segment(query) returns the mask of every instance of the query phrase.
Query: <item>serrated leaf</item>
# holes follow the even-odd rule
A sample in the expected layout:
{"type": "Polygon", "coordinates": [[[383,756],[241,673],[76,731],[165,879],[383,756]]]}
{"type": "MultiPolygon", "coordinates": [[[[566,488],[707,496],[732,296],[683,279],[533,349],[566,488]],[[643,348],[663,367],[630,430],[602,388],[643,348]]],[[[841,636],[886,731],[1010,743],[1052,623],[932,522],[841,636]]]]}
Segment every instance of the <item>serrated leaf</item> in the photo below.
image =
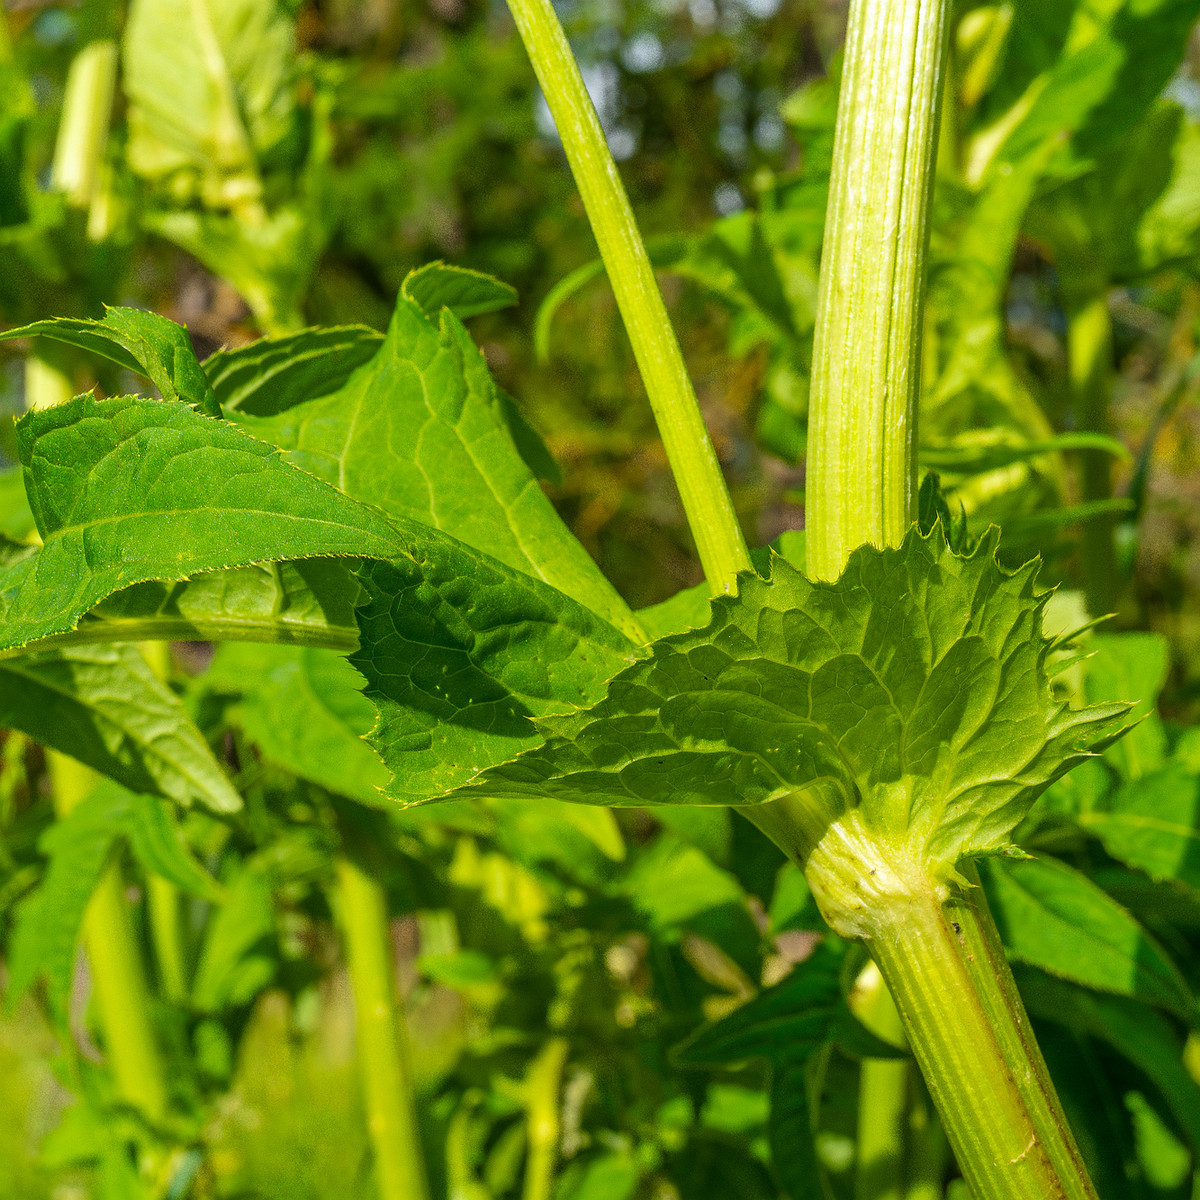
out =
{"type": "Polygon", "coordinates": [[[961,855],[999,849],[1042,789],[1118,732],[1125,706],[1109,705],[1074,713],[1053,699],[1044,664],[1052,643],[1040,633],[1045,595],[1035,592],[1033,563],[1009,576],[996,564],[994,534],[968,559],[951,554],[938,530],[927,539],[912,531],[896,549],[859,548],[836,583],[812,583],[776,557],[770,581],[743,575],[738,596],[716,598],[709,628],[660,639],[640,661],[612,679],[605,698],[584,712],[537,722],[546,744],[483,774],[475,787],[495,794],[546,795],[582,803],[748,805],[803,791],[819,799],[830,818],[856,807],[869,825],[919,845],[934,869],[949,870],[961,855]]]}
{"type": "Polygon", "coordinates": [[[98,401],[85,396],[48,410],[28,414],[18,423],[18,439],[34,514],[44,542],[41,552],[15,562],[0,573],[0,650],[17,648],[53,634],[71,632],[85,612],[115,592],[136,582],[177,579],[195,573],[281,558],[404,553],[404,539],[370,510],[290,466],[272,447],[251,438],[230,423],[213,421],[184,405],[127,398],[98,401]]]}
{"type": "Polygon", "coordinates": [[[370,684],[382,717],[373,741],[397,776],[391,794],[410,803],[447,791],[538,740],[528,718],[595,701],[607,679],[628,660],[633,646],[611,625],[549,585],[510,568],[424,524],[382,516],[290,465],[276,451],[228,422],[211,421],[183,405],[131,399],[97,402],[85,397],[23,419],[19,431],[33,502],[45,543],[40,553],[17,559],[0,574],[0,604],[5,608],[0,649],[71,631],[85,611],[122,586],[281,557],[334,555],[379,557],[362,570],[366,601],[358,616],[364,644],[354,660],[370,684]]]}
{"type": "Polygon", "coordinates": [[[353,609],[361,591],[355,577],[357,559],[318,558],[287,562],[263,563],[221,571],[200,573],[189,579],[170,582],[146,581],[116,592],[87,613],[73,632],[50,639],[54,644],[147,640],[247,641],[284,644],[294,643],[346,651],[356,648],[359,638],[353,609]]]}
{"type": "Polygon", "coordinates": [[[402,293],[417,304],[427,317],[436,323],[443,308],[447,308],[460,320],[514,306],[518,299],[516,289],[494,277],[471,269],[453,266],[440,262],[433,262],[411,271],[402,283],[402,293]]]}
{"type": "Polygon", "coordinates": [[[0,727],[19,729],[43,744],[69,755],[135,791],[157,791],[184,806],[196,801],[217,812],[233,812],[242,806],[240,798],[174,692],[159,680],[136,648],[95,645],[32,653],[0,663],[0,727]]]}
{"type": "Polygon", "coordinates": [[[363,680],[343,657],[330,652],[304,647],[228,644],[221,646],[205,677],[206,685],[241,693],[238,721],[266,759],[337,794],[369,804],[379,805],[390,774],[363,738],[374,722],[374,708],[362,692],[363,680]]]}
{"type": "Polygon", "coordinates": [[[352,496],[377,506],[389,515],[428,524],[514,568],[553,585],[631,635],[641,634],[633,615],[556,513],[512,442],[500,400],[482,357],[459,320],[443,309],[438,326],[430,321],[415,302],[400,294],[386,340],[373,359],[355,373],[341,391],[268,418],[240,418],[251,433],[282,448],[294,463],[352,496]]]}
{"type": "Polygon", "coordinates": [[[1138,776],[1120,787],[1104,805],[1079,814],[1074,818],[1080,826],[1098,838],[1112,857],[1141,870],[1156,881],[1179,880],[1200,892],[1200,778],[1182,766],[1170,763],[1166,768],[1138,776]]]}
{"type": "Polygon", "coordinates": [[[470,783],[489,767],[509,759],[539,740],[531,718],[595,702],[607,682],[632,657],[633,647],[617,629],[555,589],[457,543],[453,554],[424,553],[421,561],[367,562],[359,575],[368,597],[357,611],[362,647],[350,659],[367,681],[367,693],[378,709],[378,722],[368,739],[394,775],[387,794],[403,803],[423,802],[470,783]]]}
{"type": "Polygon", "coordinates": [[[209,382],[197,359],[186,330],[168,319],[140,309],[108,307],[102,320],[51,318],[0,333],[0,340],[18,337],[42,336],[89,351],[148,378],[159,391],[163,399],[185,401],[211,416],[220,417],[221,411],[209,382]]]}
{"type": "Polygon", "coordinates": [[[1190,1020],[1196,1004],[1181,974],[1148,932],[1125,910],[1085,876],[1057,860],[1033,859],[1019,862],[984,861],[980,865],[990,905],[1009,956],[1060,977],[1100,991],[1133,997],[1166,1009],[1190,1020]]]}
{"type": "Polygon", "coordinates": [[[234,350],[220,349],[204,360],[203,369],[223,410],[237,411],[256,416],[271,416],[302,402],[325,396],[343,387],[354,371],[374,357],[383,341],[383,335],[365,325],[306,329],[294,334],[264,338],[234,350]]]}

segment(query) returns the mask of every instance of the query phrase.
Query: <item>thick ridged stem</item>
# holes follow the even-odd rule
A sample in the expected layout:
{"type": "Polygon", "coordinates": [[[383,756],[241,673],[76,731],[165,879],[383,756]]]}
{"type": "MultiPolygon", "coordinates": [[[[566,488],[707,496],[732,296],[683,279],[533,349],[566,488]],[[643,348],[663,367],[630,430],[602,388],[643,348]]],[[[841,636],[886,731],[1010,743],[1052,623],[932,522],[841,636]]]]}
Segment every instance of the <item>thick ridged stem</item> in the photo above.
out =
{"type": "Polygon", "coordinates": [[[604,134],[569,45],[550,0],[509,0],[509,5],[552,114],[606,268],[639,367],[706,576],[715,594],[734,591],[737,572],[751,570],[747,548],[654,274],[604,134]]]}
{"type": "Polygon", "coordinates": [[[963,863],[963,875],[971,889],[966,893],[934,878],[918,851],[870,831],[856,809],[831,824],[807,862],[806,875],[824,915],[839,935],[864,938],[895,1001],[907,1039],[931,1095],[961,1170],[977,1200],[1021,1200],[1032,1196],[1049,1200],[1097,1200],[1038,1048],[971,865],[963,863]]]}
{"type": "Polygon", "coordinates": [[[807,567],[813,578],[835,579],[841,572],[851,551],[861,544],[898,545],[915,516],[915,454],[920,338],[929,214],[950,0],[856,0],[851,9],[836,131],[835,155],[824,243],[811,383],[806,495],[807,567]]]}
{"type": "Polygon", "coordinates": [[[410,1053],[401,1011],[396,1000],[385,896],[382,887],[349,858],[337,859],[338,896],[349,970],[355,998],[357,1054],[369,1133],[373,1147],[380,1200],[428,1200],[430,1194],[420,1142],[410,1053]]]}

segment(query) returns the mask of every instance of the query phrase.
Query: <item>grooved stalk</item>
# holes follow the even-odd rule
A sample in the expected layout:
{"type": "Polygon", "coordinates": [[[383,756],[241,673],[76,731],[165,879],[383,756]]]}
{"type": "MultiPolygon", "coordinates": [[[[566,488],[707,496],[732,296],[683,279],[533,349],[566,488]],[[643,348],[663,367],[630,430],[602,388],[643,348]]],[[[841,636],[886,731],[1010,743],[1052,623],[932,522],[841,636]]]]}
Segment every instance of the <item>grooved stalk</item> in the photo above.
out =
{"type": "Polygon", "coordinates": [[[550,0],[509,0],[509,5],[552,114],[610,280],[639,367],[706,576],[714,593],[734,591],[737,572],[751,570],[748,552],[659,289],[621,181],[594,108],[550,0]]]}
{"type": "Polygon", "coordinates": [[[346,857],[337,859],[337,875],[341,914],[355,1003],[357,1052],[369,1133],[374,1151],[380,1200],[428,1200],[429,1189],[421,1151],[409,1049],[395,995],[384,892],[378,883],[346,857]]]}
{"type": "Polygon", "coordinates": [[[920,336],[929,212],[950,3],[946,0],[856,0],[851,10],[835,138],[835,153],[822,262],[810,398],[806,509],[808,571],[813,578],[834,579],[842,572],[850,552],[861,544],[898,545],[915,516],[915,448],[920,336]]]}

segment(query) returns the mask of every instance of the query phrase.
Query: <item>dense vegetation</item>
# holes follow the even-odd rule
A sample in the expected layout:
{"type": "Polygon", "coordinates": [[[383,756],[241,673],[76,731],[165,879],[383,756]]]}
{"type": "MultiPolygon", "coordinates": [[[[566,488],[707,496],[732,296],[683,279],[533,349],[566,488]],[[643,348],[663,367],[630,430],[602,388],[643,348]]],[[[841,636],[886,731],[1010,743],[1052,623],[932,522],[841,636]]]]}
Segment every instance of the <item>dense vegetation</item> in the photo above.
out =
{"type": "Polygon", "coordinates": [[[948,52],[929,51],[942,117],[928,149],[929,220],[896,223],[912,312],[920,407],[894,451],[921,491],[894,495],[900,532],[835,538],[838,345],[819,282],[851,236],[825,209],[853,166],[834,142],[846,12],[819,0],[563,6],[563,19],[657,270],[729,491],[703,484],[704,455],[666,422],[660,443],[634,356],[662,417],[646,308],[632,311],[594,202],[581,206],[549,109],[574,153],[534,2],[513,2],[546,94],[506,11],[471,2],[85,1],[79,6],[19,5],[0,29],[0,457],[0,1195],[12,1197],[534,1200],[932,1200],[998,1196],[953,1115],[992,1105],[1026,1196],[1035,1142],[1061,1177],[1075,1147],[1053,1103],[1028,1119],[985,1081],[972,1100],[947,1083],[954,1044],[974,1045],[967,1008],[944,1046],[905,972],[921,948],[902,944],[884,879],[920,877],[970,965],[991,960],[1027,1010],[1084,1165],[1063,1195],[1183,1200],[1200,1187],[1200,640],[1197,320],[1200,315],[1200,0],[1035,0],[946,6],[948,52]],[[847,890],[831,829],[869,866],[847,890]]]}

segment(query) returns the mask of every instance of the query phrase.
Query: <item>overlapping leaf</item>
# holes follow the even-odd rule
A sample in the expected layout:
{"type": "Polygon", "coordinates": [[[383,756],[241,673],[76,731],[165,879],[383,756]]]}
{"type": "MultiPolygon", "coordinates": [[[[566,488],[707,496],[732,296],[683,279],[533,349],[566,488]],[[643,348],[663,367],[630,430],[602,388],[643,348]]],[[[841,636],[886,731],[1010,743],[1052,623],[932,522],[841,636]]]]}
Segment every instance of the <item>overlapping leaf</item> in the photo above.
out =
{"type": "Polygon", "coordinates": [[[140,309],[109,307],[102,320],[52,318],[0,333],[0,339],[42,336],[89,351],[149,378],[165,400],[185,400],[212,416],[220,416],[220,408],[206,376],[197,359],[186,330],[168,319],[140,309]]]}
{"type": "Polygon", "coordinates": [[[405,540],[378,515],[290,466],[276,451],[229,424],[203,417],[186,406],[123,397],[100,402],[85,396],[51,410],[25,416],[17,429],[32,509],[44,542],[41,551],[10,564],[0,576],[0,649],[14,649],[48,636],[72,630],[86,611],[121,588],[150,580],[175,580],[197,572],[300,556],[404,553],[405,540]]]}
{"type": "MultiPolygon", "coordinates": [[[[0,574],[0,647],[12,650],[55,634],[71,633],[87,611],[121,587],[282,558],[330,555],[371,557],[360,578],[367,598],[359,619],[364,644],[355,660],[367,680],[381,717],[373,741],[398,777],[392,794],[409,802],[448,790],[539,740],[529,719],[598,700],[606,680],[627,662],[633,647],[617,629],[561,592],[424,524],[398,517],[392,521],[303,472],[231,423],[213,421],[182,405],[123,398],[100,403],[83,396],[61,407],[23,418],[19,433],[32,503],[45,542],[42,550],[19,557],[0,574]]],[[[281,640],[260,605],[271,593],[258,576],[246,575],[253,607],[240,632],[281,640]]],[[[237,575],[209,579],[227,636],[237,631],[237,575]]],[[[139,612],[168,603],[161,591],[146,589],[139,612]]]]}
{"type": "Polygon", "coordinates": [[[376,505],[390,515],[432,525],[511,567],[549,583],[629,633],[637,634],[637,625],[626,606],[555,512],[513,443],[501,402],[480,353],[455,315],[443,308],[439,325],[432,323],[418,303],[401,293],[385,342],[371,361],[355,373],[342,390],[267,418],[242,417],[249,432],[282,448],[294,463],[352,496],[376,505]]]}
{"type": "Polygon", "coordinates": [[[1007,576],[994,561],[994,536],[967,559],[950,553],[938,528],[926,539],[913,530],[898,549],[859,548],[837,583],[812,583],[777,558],[769,581],[744,575],[739,597],[716,599],[709,627],[654,642],[647,657],[615,677],[601,703],[571,716],[538,723],[547,744],[479,777],[478,789],[505,794],[546,794],[583,803],[749,805],[803,790],[821,797],[830,814],[861,804],[867,823],[925,845],[934,859],[952,865],[961,855],[997,849],[1043,788],[1118,731],[1125,706],[1111,705],[1075,712],[1054,701],[1044,665],[1052,644],[1040,634],[1044,597],[1033,588],[1034,565],[1007,576]]]}

